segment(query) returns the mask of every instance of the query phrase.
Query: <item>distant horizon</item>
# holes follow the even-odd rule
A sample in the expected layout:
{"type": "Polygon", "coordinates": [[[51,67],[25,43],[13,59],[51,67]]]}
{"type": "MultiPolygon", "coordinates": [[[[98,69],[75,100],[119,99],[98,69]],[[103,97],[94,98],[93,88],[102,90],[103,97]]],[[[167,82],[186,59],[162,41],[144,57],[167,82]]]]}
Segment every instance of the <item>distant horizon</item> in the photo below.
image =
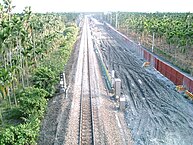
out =
{"type": "MultiPolygon", "coordinates": [[[[56,12],[34,12],[32,9],[32,13],[38,13],[36,14],[40,13],[38,14],[54,13],[102,13],[106,14],[118,12],[125,13],[180,13],[178,14],[182,13],[180,14],[187,13],[193,14],[193,12],[158,12],[160,11],[154,12],[143,12],[145,11],[141,12],[133,11],[134,12],[130,11],[113,11],[105,12],[101,11],[95,12],[96,11],[91,12],[93,11],[88,12],[84,11],[86,12],[71,11],[56,12]]],[[[24,12],[12,12],[15,13],[21,14],[24,12]]]]}
{"type": "MultiPolygon", "coordinates": [[[[32,10],[32,12],[37,13],[49,13],[53,12],[55,13],[70,12],[74,13],[95,12],[118,12],[116,11],[125,12],[134,12],[157,13],[155,12],[164,13],[189,13],[187,12],[193,13],[193,1],[187,0],[142,0],[144,1],[138,0],[53,0],[31,0],[33,1],[25,0],[12,0],[12,5],[16,6],[13,10],[14,13],[22,13],[25,7],[27,6],[31,6],[32,10]]],[[[4,1],[0,0],[1,4],[4,1]]]]}

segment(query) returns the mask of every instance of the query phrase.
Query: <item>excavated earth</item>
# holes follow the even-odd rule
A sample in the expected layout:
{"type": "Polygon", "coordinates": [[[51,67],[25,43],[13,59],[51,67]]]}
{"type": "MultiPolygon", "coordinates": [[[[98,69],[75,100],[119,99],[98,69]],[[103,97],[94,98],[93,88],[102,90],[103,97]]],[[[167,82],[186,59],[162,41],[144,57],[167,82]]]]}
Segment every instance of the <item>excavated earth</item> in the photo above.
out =
{"type": "Polygon", "coordinates": [[[147,69],[143,68],[142,65],[144,61],[137,56],[134,51],[136,43],[130,42],[126,42],[113,31],[104,24],[99,22],[94,18],[92,22],[93,37],[97,39],[97,43],[102,53],[104,61],[109,70],[115,70],[116,76],[122,80],[122,93],[127,95],[127,107],[125,113],[125,119],[129,128],[130,128],[134,144],[135,145],[193,145],[193,105],[190,101],[180,94],[174,90],[175,86],[168,80],[151,68],[147,69]]]}

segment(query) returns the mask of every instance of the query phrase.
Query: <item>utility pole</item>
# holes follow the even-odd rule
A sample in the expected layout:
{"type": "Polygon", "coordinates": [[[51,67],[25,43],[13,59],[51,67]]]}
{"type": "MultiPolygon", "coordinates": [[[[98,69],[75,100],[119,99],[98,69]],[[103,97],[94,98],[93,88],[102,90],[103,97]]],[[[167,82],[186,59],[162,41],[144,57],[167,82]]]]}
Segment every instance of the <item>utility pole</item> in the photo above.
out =
{"type": "Polygon", "coordinates": [[[117,30],[118,28],[118,13],[116,11],[116,25],[115,26],[117,30]]]}
{"type": "Polygon", "coordinates": [[[118,13],[116,11],[116,19],[115,24],[115,28],[118,29],[118,19],[117,21],[118,17],[118,13]]]}
{"type": "Polygon", "coordinates": [[[154,44],[155,46],[154,41],[154,35],[155,35],[153,31],[153,36],[152,49],[152,53],[154,50],[154,44]]]}
{"type": "Polygon", "coordinates": [[[112,20],[113,16],[112,18],[112,12],[109,14],[111,15],[111,19],[110,23],[112,26],[112,20]]]}
{"type": "Polygon", "coordinates": [[[108,23],[111,24],[111,13],[109,12],[108,16],[109,15],[108,23]]]}

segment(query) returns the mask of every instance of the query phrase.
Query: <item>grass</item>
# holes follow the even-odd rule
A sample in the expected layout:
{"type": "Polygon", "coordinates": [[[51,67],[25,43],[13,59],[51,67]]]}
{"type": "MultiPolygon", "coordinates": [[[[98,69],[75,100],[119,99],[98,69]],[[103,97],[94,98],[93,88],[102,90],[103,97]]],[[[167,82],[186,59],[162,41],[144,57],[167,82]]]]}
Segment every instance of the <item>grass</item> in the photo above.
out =
{"type": "Polygon", "coordinates": [[[169,61],[175,66],[177,67],[184,72],[190,74],[191,72],[191,71],[188,66],[182,65],[181,65],[178,63],[176,61],[172,55],[168,54],[168,53],[163,51],[163,50],[160,49],[155,47],[154,49],[157,55],[161,56],[165,59],[169,61]]]}
{"type": "Polygon", "coordinates": [[[167,60],[171,60],[172,56],[171,55],[156,47],[154,49],[156,53],[157,51],[157,54],[167,59],[167,60]]]}

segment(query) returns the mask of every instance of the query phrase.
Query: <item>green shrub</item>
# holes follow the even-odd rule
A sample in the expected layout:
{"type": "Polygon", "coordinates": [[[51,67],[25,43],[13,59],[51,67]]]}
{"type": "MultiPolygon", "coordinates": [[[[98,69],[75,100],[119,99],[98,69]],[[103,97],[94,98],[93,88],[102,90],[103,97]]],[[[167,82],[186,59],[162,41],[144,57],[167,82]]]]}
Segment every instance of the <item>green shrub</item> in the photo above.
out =
{"type": "Polygon", "coordinates": [[[15,125],[23,122],[22,117],[23,119],[23,113],[21,111],[19,107],[15,107],[11,108],[5,109],[3,113],[2,114],[3,119],[5,124],[11,125],[9,124],[15,125]]]}
{"type": "Polygon", "coordinates": [[[24,115],[24,117],[26,117],[30,118],[34,116],[38,117],[39,118],[43,117],[44,112],[47,104],[47,101],[45,97],[48,95],[48,91],[47,93],[45,90],[32,87],[28,87],[30,88],[26,88],[23,90],[18,94],[19,106],[20,110],[24,115]]]}
{"type": "Polygon", "coordinates": [[[56,75],[50,68],[44,67],[40,67],[36,69],[32,77],[32,83],[36,88],[40,88],[45,90],[50,94],[47,96],[51,97],[54,94],[56,89],[55,87],[57,82],[56,75]]]}
{"type": "Polygon", "coordinates": [[[36,119],[32,121],[33,122],[18,125],[16,126],[11,126],[7,128],[4,130],[0,131],[0,144],[3,145],[36,145],[36,139],[37,139],[40,127],[39,128],[40,120],[38,119],[36,119]]]}

